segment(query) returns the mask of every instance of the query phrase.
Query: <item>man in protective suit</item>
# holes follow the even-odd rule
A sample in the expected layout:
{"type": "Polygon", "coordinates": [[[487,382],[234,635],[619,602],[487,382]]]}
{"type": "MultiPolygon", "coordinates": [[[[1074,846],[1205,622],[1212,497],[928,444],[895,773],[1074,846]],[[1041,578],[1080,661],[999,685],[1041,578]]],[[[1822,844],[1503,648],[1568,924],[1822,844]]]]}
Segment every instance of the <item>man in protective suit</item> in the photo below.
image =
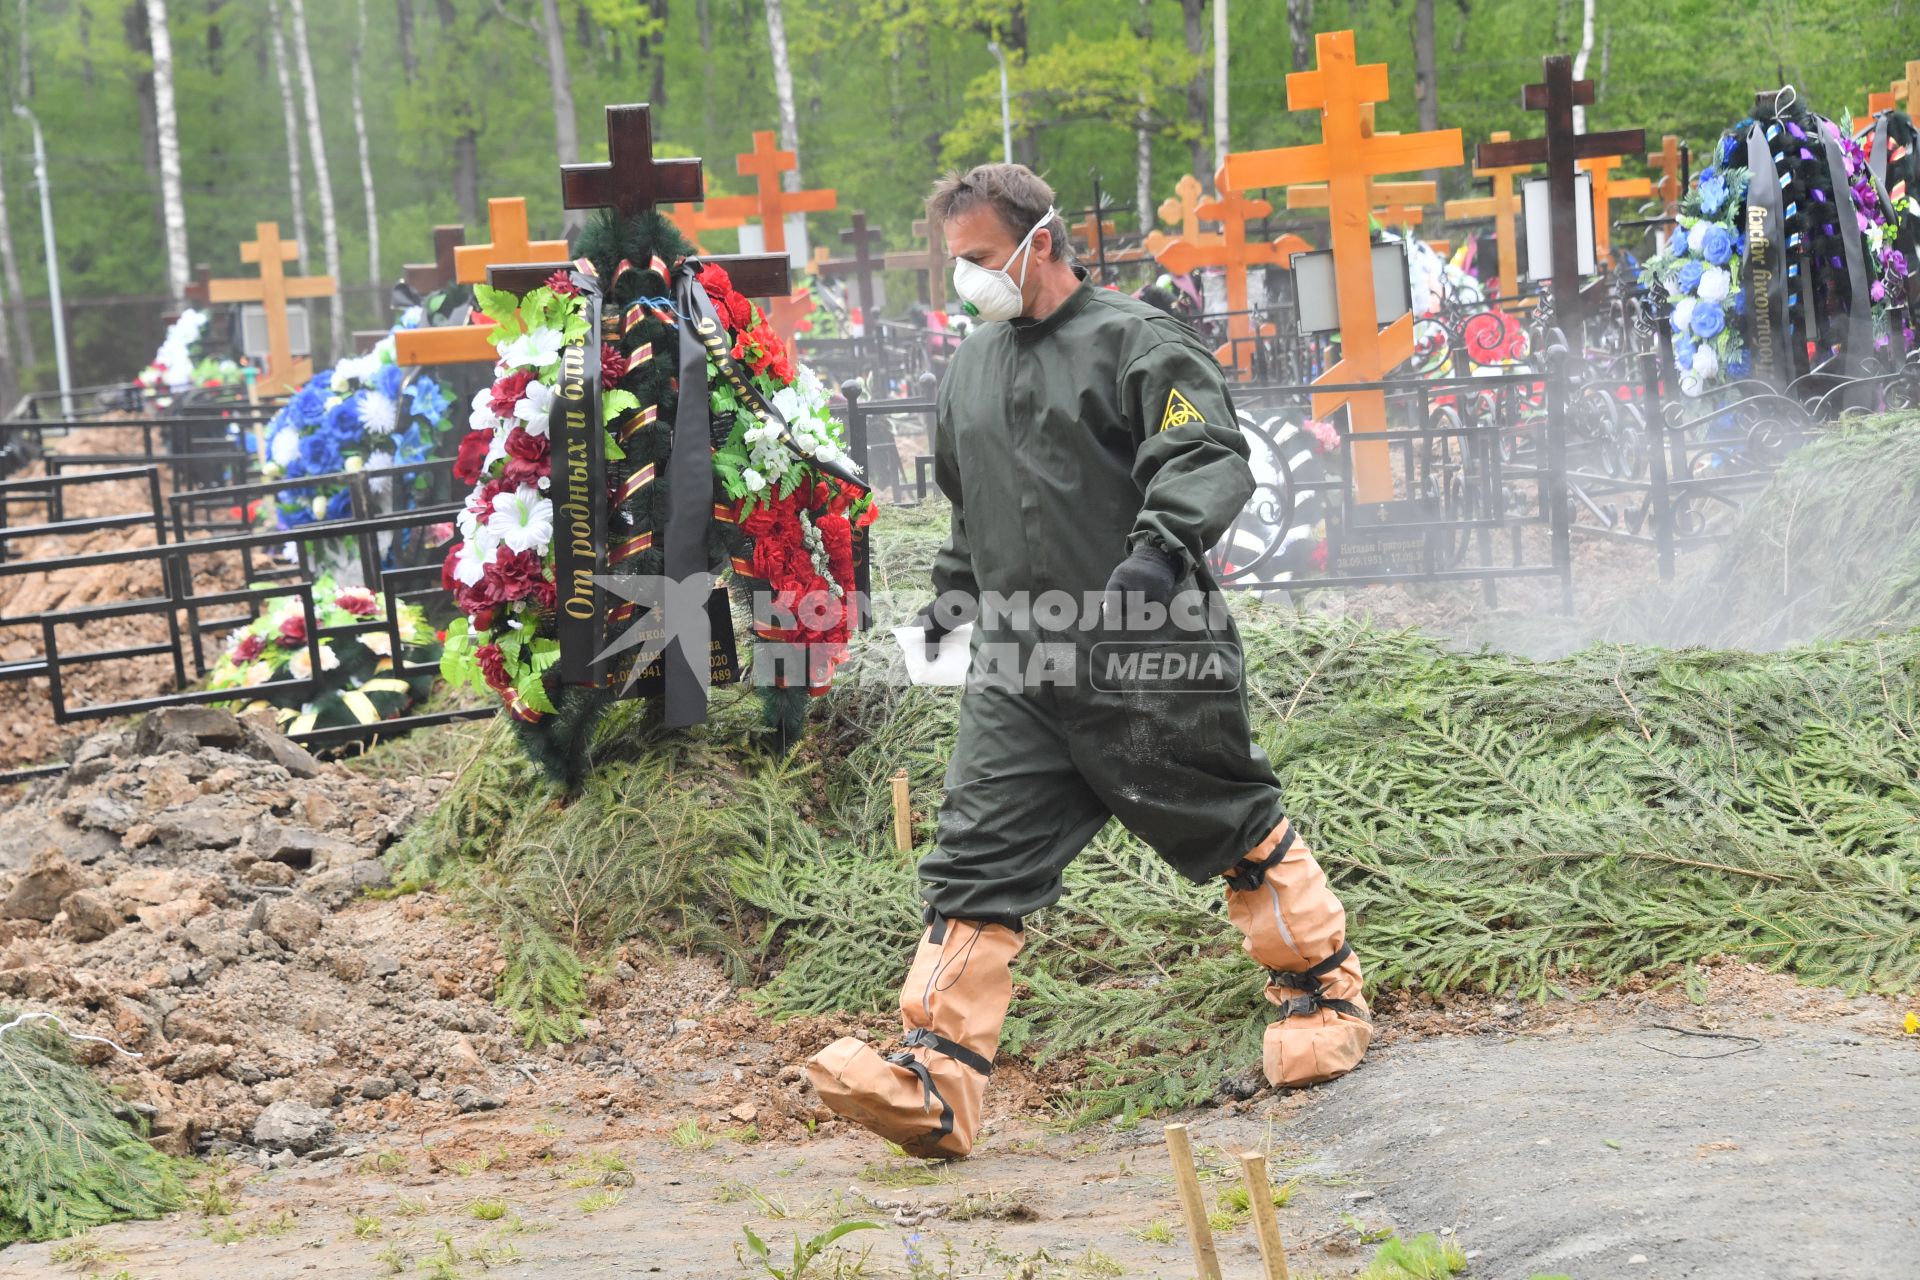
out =
{"type": "Polygon", "coordinates": [[[919,865],[927,926],[902,991],[903,1043],[888,1057],[851,1036],[832,1043],[808,1063],[809,1079],[830,1109],[924,1157],[961,1157],[970,1153],[1011,992],[1010,965],[1024,943],[1022,920],[1059,899],[1064,868],[1113,816],[1195,884],[1224,878],[1229,912],[1249,955],[1271,975],[1266,997],[1280,1010],[1263,1041],[1263,1070],[1273,1085],[1301,1086],[1334,1078],[1357,1066],[1372,1036],[1359,965],[1346,942],[1344,910],[1310,851],[1282,814],[1279,788],[1264,752],[1251,741],[1239,639],[1203,559],[1252,497],[1255,485],[1224,377],[1207,348],[1177,319],[1117,292],[1095,288],[1070,258],[1050,187],[1022,165],[992,164],[941,179],[927,203],[955,259],[955,290],[982,322],[956,353],[938,395],[934,472],[952,507],[950,536],[932,568],[937,601],[922,615],[930,639],[975,621],[973,673],[962,701],[936,848],[919,865]],[[1156,680],[1152,675],[1207,668],[1201,685],[1156,680]],[[1200,655],[1202,662],[1165,662],[1171,653],[1200,655]]]}

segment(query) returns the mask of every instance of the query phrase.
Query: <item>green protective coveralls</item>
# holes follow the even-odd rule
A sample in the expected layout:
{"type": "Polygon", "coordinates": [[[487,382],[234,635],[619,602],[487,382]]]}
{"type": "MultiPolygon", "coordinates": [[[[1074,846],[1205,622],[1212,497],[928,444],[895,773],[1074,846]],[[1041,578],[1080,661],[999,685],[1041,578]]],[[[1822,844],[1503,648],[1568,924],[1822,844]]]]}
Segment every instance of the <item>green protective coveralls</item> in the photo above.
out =
{"type": "Polygon", "coordinates": [[[901,997],[902,1050],[885,1057],[854,1036],[834,1041],[809,1062],[808,1077],[829,1108],[925,1157],[969,1154],[1011,993],[1010,965],[1026,941],[1021,919],[1059,899],[1064,869],[1113,816],[1194,883],[1225,877],[1229,915],[1249,955],[1271,973],[1266,998],[1281,1011],[1263,1043],[1263,1065],[1269,1082],[1294,1086],[1334,1078],[1358,1064],[1371,1036],[1359,965],[1345,941],[1345,914],[1311,853],[1282,816],[1279,786],[1264,752],[1252,742],[1238,633],[1223,608],[1172,610],[1151,630],[1114,630],[1100,620],[1098,603],[1116,567],[1143,542],[1180,561],[1176,590],[1190,604],[1218,594],[1204,557],[1253,496],[1255,484],[1223,372],[1195,334],[1170,315],[1085,281],[1049,316],[983,325],[963,342],[937,395],[936,477],[952,505],[951,535],[934,562],[934,589],[982,600],[935,849],[918,866],[929,919],[901,997]],[[1175,684],[1104,665],[1103,650],[1116,642],[1155,650],[1200,650],[1215,659],[1203,682],[1175,684]],[[1049,594],[1074,605],[1065,620],[1039,606],[1049,594]],[[997,609],[994,597],[1034,607],[997,609]]]}
{"type": "MultiPolygon", "coordinates": [[[[1135,299],[1084,281],[1051,315],[984,326],[961,345],[938,392],[935,476],[952,506],[951,536],[933,564],[935,594],[1067,593],[1075,602],[1100,595],[1115,568],[1141,540],[1179,557],[1185,572],[1175,588],[1191,600],[1218,590],[1203,558],[1251,500],[1255,486],[1225,378],[1210,352],[1182,322],[1135,299]]],[[[1056,901],[1064,868],[1113,815],[1195,883],[1218,875],[1261,841],[1281,818],[1281,793],[1264,752],[1251,741],[1238,633],[1223,609],[1189,611],[1207,624],[1196,631],[1170,621],[1151,632],[1109,633],[1096,622],[1059,632],[984,613],[973,634],[976,647],[1013,647],[1024,675],[1035,645],[1071,642],[1077,660],[1072,682],[1050,681],[1025,690],[982,680],[964,694],[935,851],[919,864],[924,896],[937,914],[953,918],[1018,919],[1056,901]],[[1204,690],[1125,688],[1095,678],[1095,644],[1116,639],[1206,649],[1228,668],[1204,690]]]]}

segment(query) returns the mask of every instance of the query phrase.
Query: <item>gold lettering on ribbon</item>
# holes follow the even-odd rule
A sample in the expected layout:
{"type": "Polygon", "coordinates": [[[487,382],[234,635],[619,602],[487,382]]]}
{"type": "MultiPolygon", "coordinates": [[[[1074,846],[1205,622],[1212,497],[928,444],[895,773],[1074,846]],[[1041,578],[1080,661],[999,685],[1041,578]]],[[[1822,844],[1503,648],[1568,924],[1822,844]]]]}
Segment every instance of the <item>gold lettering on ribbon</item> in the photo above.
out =
{"type": "Polygon", "coordinates": [[[1773,319],[1771,308],[1771,288],[1773,276],[1770,264],[1766,209],[1758,203],[1749,203],[1746,210],[1748,239],[1747,260],[1749,271],[1748,298],[1754,317],[1755,370],[1761,377],[1770,379],[1774,376],[1773,319]]]}

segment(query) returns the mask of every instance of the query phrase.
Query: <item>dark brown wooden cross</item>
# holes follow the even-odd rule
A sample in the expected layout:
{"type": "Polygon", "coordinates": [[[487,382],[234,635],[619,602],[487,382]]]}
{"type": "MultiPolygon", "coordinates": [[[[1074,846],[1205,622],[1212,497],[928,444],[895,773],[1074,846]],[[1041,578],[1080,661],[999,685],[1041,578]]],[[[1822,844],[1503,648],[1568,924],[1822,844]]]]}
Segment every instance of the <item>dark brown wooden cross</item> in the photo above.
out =
{"type": "Polygon", "coordinates": [[[662,203],[699,202],[704,194],[702,163],[698,158],[653,159],[650,114],[647,104],[608,105],[605,109],[610,161],[561,165],[562,203],[567,210],[612,207],[626,217],[641,214],[662,203]]]}
{"type": "Polygon", "coordinates": [[[408,286],[423,297],[450,286],[456,282],[456,249],[464,244],[464,226],[456,224],[434,226],[435,261],[431,263],[403,265],[403,277],[408,286]]]}
{"type": "Polygon", "coordinates": [[[183,297],[187,302],[205,307],[209,302],[209,282],[212,277],[212,269],[209,263],[200,263],[195,266],[195,278],[183,288],[183,297]]]}
{"type": "Polygon", "coordinates": [[[829,259],[822,264],[823,273],[833,278],[852,277],[856,280],[865,322],[870,324],[876,319],[878,304],[874,277],[883,266],[883,256],[876,256],[873,251],[876,246],[884,250],[884,237],[878,228],[870,227],[864,211],[855,211],[851,218],[851,226],[840,233],[841,240],[853,248],[853,257],[846,259],[829,259]]]}
{"type": "Polygon", "coordinates": [[[914,237],[927,239],[929,245],[923,250],[888,253],[883,264],[889,269],[905,269],[924,276],[925,294],[932,310],[946,311],[946,283],[951,261],[946,252],[943,233],[940,225],[921,218],[912,224],[914,237]]]}
{"type": "Polygon", "coordinates": [[[1552,217],[1552,292],[1555,318],[1577,349],[1583,335],[1576,211],[1576,165],[1579,160],[1644,151],[1645,130],[1635,129],[1578,135],[1573,128],[1573,108],[1595,103],[1595,86],[1591,80],[1573,80],[1571,57],[1551,54],[1543,60],[1543,82],[1524,86],[1522,107],[1545,114],[1545,136],[1538,138],[1480,144],[1475,155],[1478,167],[1546,164],[1552,217]]]}

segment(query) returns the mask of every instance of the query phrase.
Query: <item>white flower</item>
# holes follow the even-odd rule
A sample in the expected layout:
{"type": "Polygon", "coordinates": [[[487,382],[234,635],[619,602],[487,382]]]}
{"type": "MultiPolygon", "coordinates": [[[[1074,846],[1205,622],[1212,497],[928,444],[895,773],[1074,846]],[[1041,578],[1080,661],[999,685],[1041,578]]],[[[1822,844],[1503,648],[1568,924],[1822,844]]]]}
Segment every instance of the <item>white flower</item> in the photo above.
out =
{"type": "Polygon", "coordinates": [[[472,397],[468,426],[468,430],[496,430],[502,421],[491,409],[492,390],[490,386],[481,389],[472,397]]]}
{"type": "MultiPolygon", "coordinates": [[[[390,495],[393,483],[393,476],[376,476],[368,482],[370,491],[377,496],[384,498],[390,495]]],[[[366,463],[367,469],[376,470],[392,466],[394,461],[392,453],[384,451],[375,451],[368,456],[366,463]]]]}
{"type": "Polygon", "coordinates": [[[510,431],[510,424],[504,423],[494,428],[487,453],[484,458],[481,470],[483,474],[489,472],[494,463],[502,460],[507,456],[506,444],[510,431]]]}
{"type": "Polygon", "coordinates": [[[501,360],[505,364],[543,369],[558,360],[560,350],[564,342],[564,336],[559,330],[548,327],[542,327],[513,339],[501,348],[501,360]]]}
{"type": "Polygon", "coordinates": [[[803,400],[812,408],[823,408],[829,403],[830,393],[823,382],[811,368],[803,365],[798,371],[795,384],[803,400]]]}
{"type": "Polygon", "coordinates": [[[269,454],[273,463],[283,471],[298,459],[300,451],[300,438],[298,430],[288,423],[274,433],[269,442],[269,454]]]}
{"type": "Polygon", "coordinates": [[[1715,302],[1723,301],[1729,295],[1731,283],[1729,272],[1723,268],[1709,265],[1703,271],[1698,285],[1697,294],[1703,300],[1715,302]]]}
{"type": "Polygon", "coordinates": [[[1695,306],[1695,299],[1691,297],[1683,297],[1674,306],[1671,318],[1672,328],[1679,333],[1689,332],[1691,325],[1691,319],[1695,306]]]}
{"type": "Polygon", "coordinates": [[[368,390],[364,395],[361,415],[363,427],[368,433],[382,436],[391,435],[397,426],[397,406],[394,400],[380,392],[368,390]]]}
{"type": "Polygon", "coordinates": [[[743,469],[741,475],[742,481],[749,493],[758,493],[767,487],[767,480],[761,473],[749,467],[743,469]]]}
{"type": "Polygon", "coordinates": [[[312,500],[311,507],[315,521],[324,521],[327,517],[328,498],[323,496],[317,496],[312,500]]]}
{"type": "Polygon", "coordinates": [[[424,310],[422,306],[416,305],[404,310],[399,323],[404,328],[411,329],[419,327],[424,318],[424,310]]]}
{"type": "Polygon", "coordinates": [[[1680,382],[1683,393],[1691,397],[1696,397],[1702,395],[1706,388],[1702,379],[1690,371],[1686,371],[1681,373],[1680,382]]]}
{"type": "Polygon", "coordinates": [[[1687,236],[1688,251],[1692,255],[1698,257],[1704,255],[1705,238],[1709,224],[1704,220],[1696,222],[1688,231],[1687,236]]]}
{"type": "Polygon", "coordinates": [[[552,539],[552,503],[531,486],[521,485],[511,493],[498,494],[494,499],[493,513],[487,522],[487,529],[515,552],[533,551],[542,555],[548,550],[552,539]]]}
{"type": "Polygon", "coordinates": [[[365,460],[356,454],[347,458],[343,464],[343,470],[348,473],[360,472],[365,466],[365,460]]]}
{"type": "Polygon", "coordinates": [[[544,436],[547,430],[547,422],[554,398],[554,388],[536,381],[528,384],[522,398],[515,404],[514,417],[519,420],[529,435],[544,436]]]}
{"type": "Polygon", "coordinates": [[[1719,372],[1719,360],[1712,347],[1703,343],[1695,348],[1691,366],[1692,373],[1704,381],[1711,379],[1719,372]]]}
{"type": "Polygon", "coordinates": [[[469,537],[454,555],[454,578],[461,584],[471,587],[480,581],[485,563],[476,548],[474,540],[469,537]]]}
{"type": "Polygon", "coordinates": [[[377,351],[343,359],[336,365],[333,386],[335,390],[344,391],[351,385],[365,381],[377,371],[382,362],[377,351]]]}
{"type": "Polygon", "coordinates": [[[785,387],[775,392],[771,400],[772,407],[791,424],[808,416],[806,404],[800,392],[793,387],[785,387]]]}
{"type": "Polygon", "coordinates": [[[387,633],[382,631],[361,634],[357,638],[362,645],[379,657],[391,657],[391,642],[387,633]]]}

